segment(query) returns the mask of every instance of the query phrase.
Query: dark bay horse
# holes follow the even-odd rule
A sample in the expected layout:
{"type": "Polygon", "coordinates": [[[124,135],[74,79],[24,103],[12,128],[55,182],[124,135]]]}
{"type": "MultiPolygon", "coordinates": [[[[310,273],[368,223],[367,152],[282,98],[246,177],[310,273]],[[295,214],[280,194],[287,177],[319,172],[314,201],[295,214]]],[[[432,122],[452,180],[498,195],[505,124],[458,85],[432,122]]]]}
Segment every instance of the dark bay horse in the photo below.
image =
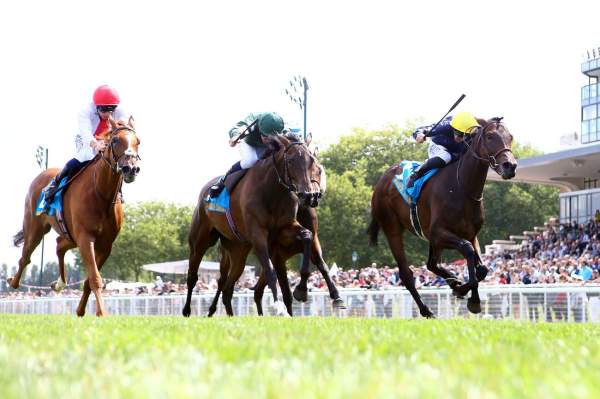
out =
{"type": "Polygon", "coordinates": [[[90,292],[96,296],[96,316],[106,315],[102,294],[103,282],[99,271],[107,259],[112,249],[112,245],[120,230],[123,218],[122,204],[118,199],[118,193],[123,181],[127,183],[133,182],[139,172],[138,161],[138,148],[140,141],[135,133],[133,117],[126,123],[110,119],[111,129],[104,136],[108,148],[98,155],[70,184],[63,196],[64,219],[72,240],[61,234],[55,217],[44,214],[36,215],[37,200],[41,191],[59,171],[55,168],[44,171],[33,180],[26,197],[23,228],[13,239],[15,245],[24,244],[17,274],[9,280],[10,286],[17,290],[23,272],[30,261],[30,256],[43,237],[52,228],[60,234],[57,240],[57,251],[60,273],[58,286],[65,286],[64,257],[66,251],[78,247],[87,272],[87,278],[84,283],[83,294],[77,309],[77,316],[84,316],[90,292]]]}
{"type": "MultiPolygon", "coordinates": [[[[458,297],[464,297],[471,289],[471,296],[466,307],[473,313],[481,312],[480,299],[478,293],[478,279],[484,278],[487,271],[480,261],[478,244],[476,236],[482,226],[484,220],[483,191],[488,171],[490,167],[504,179],[514,178],[517,162],[511,150],[513,137],[502,122],[502,118],[493,118],[489,120],[478,119],[480,126],[471,136],[468,149],[459,160],[442,169],[425,185],[418,201],[418,213],[423,233],[429,242],[429,257],[427,263],[428,269],[445,279],[458,297]],[[469,278],[467,283],[461,285],[453,274],[438,265],[443,249],[454,249],[461,253],[467,261],[469,278]]],[[[394,257],[398,264],[400,277],[417,304],[423,317],[433,317],[432,313],[422,301],[415,287],[413,275],[408,266],[405,256],[403,235],[406,229],[416,234],[411,224],[409,207],[399,194],[392,182],[394,176],[402,172],[400,165],[394,165],[385,172],[376,184],[372,198],[372,220],[368,230],[372,244],[376,244],[379,228],[383,229],[394,257]]]]}
{"type": "MultiPolygon", "coordinates": [[[[277,240],[271,244],[270,251],[271,258],[282,293],[283,301],[288,314],[292,317],[292,295],[287,277],[287,271],[286,262],[290,257],[303,252],[303,243],[300,239],[287,236],[286,231],[282,233],[277,240]]],[[[344,309],[345,305],[329,275],[328,267],[323,259],[321,246],[318,237],[318,216],[315,208],[299,207],[296,219],[313,233],[311,256],[311,261],[321,273],[328,287],[334,308],[344,309]]],[[[243,270],[232,270],[231,264],[244,268],[246,258],[241,262],[236,261],[237,257],[244,255],[240,248],[229,242],[227,246],[222,246],[222,256],[220,268],[221,273],[218,284],[218,289],[209,310],[209,318],[216,312],[218,300],[222,287],[226,286],[230,287],[230,292],[223,295],[223,300],[227,314],[233,316],[231,300],[234,281],[228,283],[228,278],[232,279],[242,274],[243,270]]],[[[259,316],[263,314],[262,305],[262,298],[267,282],[265,273],[261,273],[254,291],[254,298],[259,316]]],[[[294,297],[300,301],[306,301],[306,288],[294,289],[294,297]]]]}
{"type": "MultiPolygon", "coordinates": [[[[191,297],[198,278],[197,272],[202,258],[208,248],[221,238],[221,244],[234,256],[230,257],[232,270],[243,270],[243,264],[249,251],[253,249],[265,273],[268,285],[277,304],[276,274],[270,259],[270,244],[277,240],[292,241],[298,239],[302,241],[304,258],[300,273],[307,281],[309,274],[309,266],[312,238],[312,232],[300,224],[296,219],[298,206],[316,207],[321,196],[320,188],[321,170],[319,163],[309,150],[306,143],[279,135],[267,138],[267,152],[246,174],[233,191],[230,198],[231,216],[238,231],[232,231],[225,214],[209,211],[205,202],[209,188],[217,179],[211,180],[201,191],[197,207],[194,212],[189,235],[190,255],[187,282],[188,289],[186,302],[182,312],[184,316],[189,317],[191,310],[191,297]]],[[[225,285],[222,289],[225,300],[239,276],[233,276],[231,286],[225,285]]]]}

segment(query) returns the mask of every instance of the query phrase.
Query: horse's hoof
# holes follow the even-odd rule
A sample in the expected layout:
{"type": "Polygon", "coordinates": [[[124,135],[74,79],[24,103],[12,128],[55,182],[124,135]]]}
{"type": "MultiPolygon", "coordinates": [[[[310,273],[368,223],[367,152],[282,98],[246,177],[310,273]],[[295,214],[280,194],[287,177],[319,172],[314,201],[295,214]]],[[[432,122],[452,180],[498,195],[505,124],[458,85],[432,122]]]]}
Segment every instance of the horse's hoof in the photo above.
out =
{"type": "Polygon", "coordinates": [[[420,312],[422,316],[428,319],[435,319],[435,315],[427,308],[423,309],[420,312]]]}
{"type": "Polygon", "coordinates": [[[296,287],[293,292],[293,296],[297,301],[302,302],[307,302],[308,298],[307,290],[302,290],[298,288],[300,287],[296,287]]]}
{"type": "Polygon", "coordinates": [[[50,284],[50,288],[57,293],[62,291],[66,286],[64,283],[63,284],[61,279],[55,281],[50,284]]]}
{"type": "Polygon", "coordinates": [[[332,304],[333,308],[336,309],[340,309],[342,310],[347,309],[347,308],[344,302],[341,298],[335,298],[337,299],[333,299],[332,304]]]}
{"type": "Polygon", "coordinates": [[[467,302],[467,307],[470,312],[476,314],[481,313],[481,305],[480,301],[475,301],[470,298],[469,298],[467,302]]]}
{"type": "Polygon", "coordinates": [[[14,289],[18,289],[20,285],[16,284],[16,280],[12,277],[8,277],[10,278],[7,278],[7,282],[10,286],[10,287],[14,289]]]}
{"type": "Polygon", "coordinates": [[[478,281],[483,281],[487,275],[488,273],[488,269],[486,266],[482,265],[478,265],[476,268],[476,277],[478,281]]]}
{"type": "Polygon", "coordinates": [[[290,317],[290,315],[287,310],[287,309],[284,304],[280,301],[276,301],[274,304],[274,306],[276,310],[276,315],[279,316],[286,317],[290,317]]]}
{"type": "Polygon", "coordinates": [[[209,308],[209,311],[207,317],[212,317],[216,312],[216,308],[209,308]]]}
{"type": "Polygon", "coordinates": [[[184,307],[182,311],[182,315],[185,317],[190,317],[191,313],[191,308],[187,307],[184,307]]]}

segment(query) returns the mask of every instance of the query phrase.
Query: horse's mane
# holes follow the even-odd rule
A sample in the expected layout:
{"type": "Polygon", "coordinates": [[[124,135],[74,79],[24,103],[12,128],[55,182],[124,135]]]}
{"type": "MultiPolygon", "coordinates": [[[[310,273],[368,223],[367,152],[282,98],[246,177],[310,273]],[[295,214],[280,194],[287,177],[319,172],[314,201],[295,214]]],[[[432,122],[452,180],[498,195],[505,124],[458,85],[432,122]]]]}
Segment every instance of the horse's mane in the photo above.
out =
{"type": "Polygon", "coordinates": [[[262,160],[271,156],[287,146],[288,144],[293,143],[298,143],[303,142],[299,136],[293,133],[286,133],[286,134],[271,136],[271,140],[275,140],[279,144],[280,148],[275,148],[272,146],[267,146],[266,150],[261,157],[262,160]],[[286,139],[289,143],[282,142],[282,139],[286,139]]]}

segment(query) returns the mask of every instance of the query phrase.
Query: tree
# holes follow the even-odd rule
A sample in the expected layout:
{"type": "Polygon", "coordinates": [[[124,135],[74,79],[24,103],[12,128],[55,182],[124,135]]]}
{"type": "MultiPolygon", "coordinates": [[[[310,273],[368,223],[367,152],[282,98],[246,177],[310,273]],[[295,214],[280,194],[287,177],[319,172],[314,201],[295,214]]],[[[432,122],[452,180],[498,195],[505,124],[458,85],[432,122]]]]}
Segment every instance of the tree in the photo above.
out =
{"type": "MultiPolygon", "coordinates": [[[[150,273],[143,270],[142,265],[176,260],[187,259],[189,254],[187,239],[193,211],[193,207],[160,202],[143,202],[135,204],[126,204],[124,224],[110,255],[102,270],[103,276],[124,280],[137,280],[150,278],[150,273]]],[[[216,249],[213,249],[206,254],[205,260],[217,257],[216,249]]],[[[82,261],[78,259],[78,265],[82,261]]]]}

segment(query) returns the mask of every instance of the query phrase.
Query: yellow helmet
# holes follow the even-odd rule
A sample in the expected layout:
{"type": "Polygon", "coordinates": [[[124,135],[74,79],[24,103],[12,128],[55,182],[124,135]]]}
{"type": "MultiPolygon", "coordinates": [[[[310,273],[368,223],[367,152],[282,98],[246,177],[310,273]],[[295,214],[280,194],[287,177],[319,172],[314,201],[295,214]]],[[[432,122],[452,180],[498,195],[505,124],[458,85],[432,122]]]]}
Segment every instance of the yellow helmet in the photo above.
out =
{"type": "Polygon", "coordinates": [[[471,113],[467,112],[459,112],[451,119],[450,124],[453,128],[465,134],[469,134],[472,133],[472,128],[476,126],[480,126],[475,117],[471,113]]]}

